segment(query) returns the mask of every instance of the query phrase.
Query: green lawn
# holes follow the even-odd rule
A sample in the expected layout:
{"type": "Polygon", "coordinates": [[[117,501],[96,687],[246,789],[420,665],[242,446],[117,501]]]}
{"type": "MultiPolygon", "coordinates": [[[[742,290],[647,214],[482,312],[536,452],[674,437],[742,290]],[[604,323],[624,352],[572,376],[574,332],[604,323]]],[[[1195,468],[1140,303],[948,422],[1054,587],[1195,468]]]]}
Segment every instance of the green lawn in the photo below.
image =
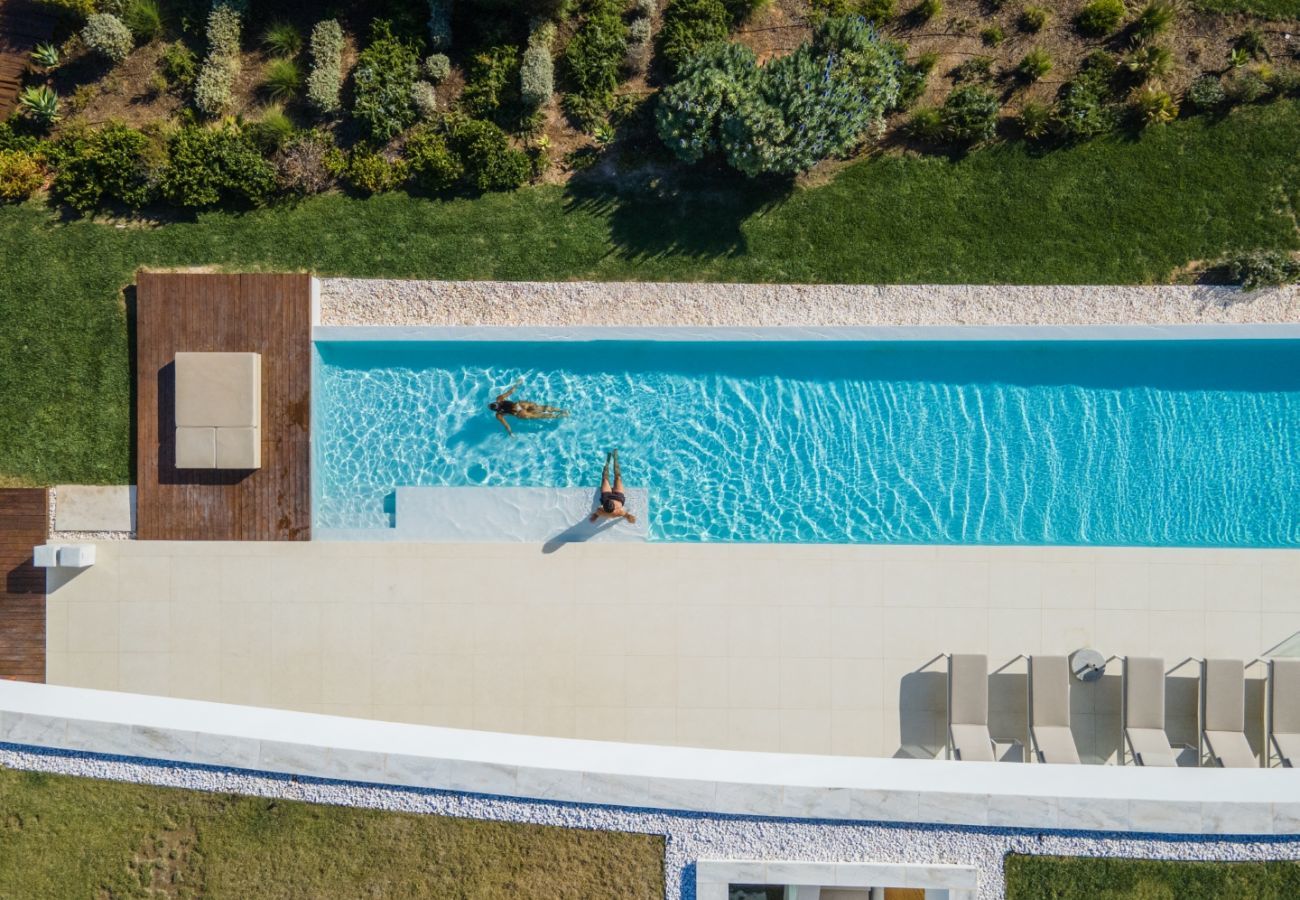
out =
{"type": "Polygon", "coordinates": [[[1008,855],[1005,864],[1008,900],[1288,900],[1300,896],[1300,863],[1286,862],[1210,863],[1014,855],[1008,855]]]}
{"type": "Polygon", "coordinates": [[[133,897],[290,898],[324,897],[497,898],[663,898],[663,837],[415,815],[197,792],[0,769],[0,897],[133,897]]]}
{"type": "Polygon", "coordinates": [[[309,268],[325,274],[441,278],[689,280],[831,282],[1139,283],[1164,281],[1181,265],[1239,249],[1300,247],[1294,213],[1300,205],[1300,158],[1295,151],[1300,105],[1291,101],[1236,111],[1223,120],[1192,119],[1133,138],[1118,136],[1040,155],[1016,143],[974,153],[965,159],[877,157],[848,166],[828,185],[786,193],[736,181],[699,181],[671,192],[627,188],[622,195],[587,185],[533,188],[475,199],[438,202],[395,194],[360,201],[334,195],[248,214],[207,213],[194,221],[130,228],[60,220],[40,204],[0,208],[0,360],[0,483],[123,482],[130,480],[128,336],[120,292],[138,265],[219,265],[243,268],[309,268]]]}

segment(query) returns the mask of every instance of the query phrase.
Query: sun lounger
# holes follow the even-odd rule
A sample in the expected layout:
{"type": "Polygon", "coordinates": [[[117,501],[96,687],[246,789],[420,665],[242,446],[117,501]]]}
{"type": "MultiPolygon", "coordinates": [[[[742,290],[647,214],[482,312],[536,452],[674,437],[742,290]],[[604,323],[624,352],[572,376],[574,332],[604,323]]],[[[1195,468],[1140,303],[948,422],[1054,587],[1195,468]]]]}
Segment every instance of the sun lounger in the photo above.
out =
{"type": "Polygon", "coordinates": [[[1269,664],[1269,743],[1279,762],[1286,767],[1293,767],[1300,762],[1300,659],[1272,659],[1269,664]]]}
{"type": "Polygon", "coordinates": [[[1029,683],[1030,735],[1034,759],[1039,762],[1050,763],[1077,764],[1081,762],[1070,726],[1070,671],[1068,658],[1061,656],[1030,656],[1029,661],[1029,683]]]}
{"type": "Polygon", "coordinates": [[[1127,657],[1123,665],[1123,716],[1125,741],[1130,755],[1135,764],[1143,766],[1177,766],[1177,756],[1169,742],[1165,730],[1165,683],[1164,660],[1157,658],[1127,657]]]}
{"type": "Polygon", "coordinates": [[[256,469],[260,467],[261,429],[261,356],[255,353],[207,352],[180,352],[175,356],[175,466],[182,469],[256,469]]]}
{"type": "Polygon", "coordinates": [[[1203,662],[1201,669],[1201,697],[1202,737],[1207,755],[1214,766],[1237,768],[1258,767],[1259,763],[1245,735],[1245,683],[1244,666],[1241,660],[1210,659],[1203,662]]]}
{"type": "Polygon", "coordinates": [[[987,656],[980,654],[953,654],[948,657],[947,695],[949,756],[953,758],[966,761],[995,761],[994,746],[988,727],[988,677],[987,656]]]}

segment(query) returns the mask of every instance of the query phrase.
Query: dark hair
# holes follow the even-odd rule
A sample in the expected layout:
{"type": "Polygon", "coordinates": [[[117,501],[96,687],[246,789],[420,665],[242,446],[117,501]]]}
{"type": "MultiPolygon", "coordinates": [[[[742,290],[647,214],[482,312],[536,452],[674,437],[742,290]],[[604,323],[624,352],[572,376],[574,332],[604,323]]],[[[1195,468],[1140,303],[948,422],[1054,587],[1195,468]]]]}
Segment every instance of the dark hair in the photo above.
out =
{"type": "Polygon", "coordinates": [[[488,404],[489,410],[496,411],[498,407],[497,402],[493,401],[488,404]]]}
{"type": "Polygon", "coordinates": [[[615,502],[612,498],[608,498],[603,501],[603,507],[605,511],[609,513],[613,513],[615,508],[615,502]]]}

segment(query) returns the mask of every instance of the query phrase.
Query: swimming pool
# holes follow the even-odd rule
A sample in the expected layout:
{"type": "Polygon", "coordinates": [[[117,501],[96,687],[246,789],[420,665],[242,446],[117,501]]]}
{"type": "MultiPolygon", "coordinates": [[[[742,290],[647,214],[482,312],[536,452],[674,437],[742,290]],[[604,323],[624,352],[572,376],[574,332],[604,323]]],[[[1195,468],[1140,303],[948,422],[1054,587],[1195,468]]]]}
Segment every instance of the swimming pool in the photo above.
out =
{"type": "Polygon", "coordinates": [[[652,541],[823,542],[1216,546],[1300,546],[1300,341],[562,341],[318,341],[313,394],[314,522],[319,529],[389,528],[397,486],[595,486],[606,449],[620,447],[627,483],[650,488],[652,541]],[[565,407],[571,416],[550,422],[515,422],[512,440],[485,405],[519,377],[518,398],[565,407]]]}

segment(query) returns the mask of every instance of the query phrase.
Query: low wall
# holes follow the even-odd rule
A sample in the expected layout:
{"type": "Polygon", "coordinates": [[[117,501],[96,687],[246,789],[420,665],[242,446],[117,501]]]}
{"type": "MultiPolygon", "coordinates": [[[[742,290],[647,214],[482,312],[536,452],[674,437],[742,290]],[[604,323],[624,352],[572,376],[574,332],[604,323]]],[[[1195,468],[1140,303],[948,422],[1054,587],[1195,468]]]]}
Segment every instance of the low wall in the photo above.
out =
{"type": "Polygon", "coordinates": [[[1062,766],[809,756],[679,748],[527,736],[410,725],[66,687],[0,682],[0,741],[37,747],[77,750],[345,780],[574,803],[679,811],[816,819],[1197,835],[1282,835],[1300,832],[1300,780],[1287,770],[1144,769],[1101,766],[1062,766]]]}
{"type": "Polygon", "coordinates": [[[320,278],[319,325],[458,326],[533,326],[634,325],[764,327],[783,326],[845,326],[1185,324],[1300,323],[1300,286],[1248,292],[1217,286],[1076,286],[938,285],[784,285],[700,283],[435,281],[320,278]]]}

